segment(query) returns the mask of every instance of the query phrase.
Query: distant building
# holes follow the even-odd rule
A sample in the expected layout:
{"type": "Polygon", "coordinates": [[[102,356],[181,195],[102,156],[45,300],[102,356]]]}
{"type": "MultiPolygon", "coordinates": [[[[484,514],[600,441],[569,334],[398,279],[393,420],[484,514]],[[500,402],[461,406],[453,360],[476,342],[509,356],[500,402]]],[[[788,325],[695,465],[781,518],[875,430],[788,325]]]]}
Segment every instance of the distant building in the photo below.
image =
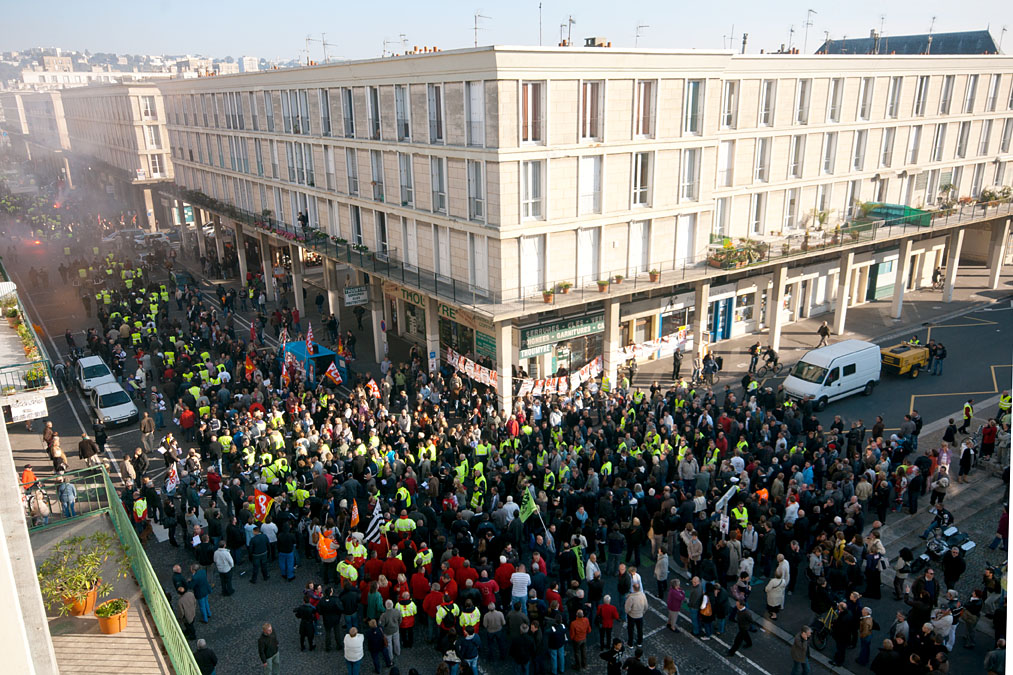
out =
{"type": "Polygon", "coordinates": [[[99,83],[113,84],[123,82],[136,82],[151,79],[168,79],[173,73],[163,72],[121,72],[101,69],[88,72],[80,71],[32,70],[22,70],[22,77],[21,88],[32,90],[42,90],[61,89],[82,86],[99,83]]]}
{"type": "Polygon", "coordinates": [[[69,72],[73,71],[73,65],[72,58],[68,56],[42,56],[42,62],[43,70],[59,72],[69,72]]]}
{"type": "Polygon", "coordinates": [[[239,74],[240,70],[240,64],[236,62],[231,63],[222,61],[214,64],[214,71],[219,75],[239,74]]]}
{"type": "Polygon", "coordinates": [[[244,56],[239,59],[240,72],[247,73],[259,71],[259,58],[251,56],[244,56]]]}
{"type": "Polygon", "coordinates": [[[883,36],[872,30],[869,37],[826,41],[815,53],[820,54],[835,54],[862,55],[867,54],[928,55],[965,55],[998,54],[999,50],[989,31],[985,30],[899,36],[883,36]]]}

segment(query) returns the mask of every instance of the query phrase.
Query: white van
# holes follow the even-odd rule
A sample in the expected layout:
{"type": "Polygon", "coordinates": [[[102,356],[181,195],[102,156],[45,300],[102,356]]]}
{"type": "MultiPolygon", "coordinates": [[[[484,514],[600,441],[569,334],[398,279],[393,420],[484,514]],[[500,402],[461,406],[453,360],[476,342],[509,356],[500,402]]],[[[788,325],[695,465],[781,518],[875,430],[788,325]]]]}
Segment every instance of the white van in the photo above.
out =
{"type": "Polygon", "coordinates": [[[857,340],[845,340],[834,344],[809,351],[794,365],[784,383],[785,392],[789,397],[800,400],[809,395],[815,401],[814,408],[818,411],[823,410],[829,402],[860,392],[869,396],[881,377],[881,358],[880,347],[873,343],[857,340]]]}
{"type": "Polygon", "coordinates": [[[116,379],[107,364],[98,356],[86,356],[78,359],[75,365],[75,379],[81,392],[86,395],[97,386],[105,384],[115,383],[116,379]]]}

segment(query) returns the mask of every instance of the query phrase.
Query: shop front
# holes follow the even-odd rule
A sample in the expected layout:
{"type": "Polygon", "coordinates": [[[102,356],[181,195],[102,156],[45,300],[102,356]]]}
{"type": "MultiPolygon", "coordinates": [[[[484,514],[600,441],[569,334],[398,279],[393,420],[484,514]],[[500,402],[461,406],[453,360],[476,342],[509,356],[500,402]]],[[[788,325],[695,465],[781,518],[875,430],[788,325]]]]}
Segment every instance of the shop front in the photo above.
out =
{"type": "Polygon", "coordinates": [[[438,301],[437,306],[440,345],[442,354],[449,348],[488,368],[494,368],[496,363],[496,342],[494,324],[486,318],[468,311],[438,301]]]}
{"type": "Polygon", "coordinates": [[[519,329],[519,350],[517,356],[520,367],[531,378],[563,376],[574,372],[603,354],[604,312],[590,314],[519,329]]]}
{"type": "Polygon", "coordinates": [[[639,363],[669,356],[677,349],[686,351],[692,348],[692,324],[695,314],[693,292],[687,292],[665,297],[650,298],[623,304],[620,315],[620,358],[623,362],[632,357],[639,363]]]}
{"type": "Polygon", "coordinates": [[[395,335],[413,344],[425,347],[426,341],[426,305],[428,297],[420,292],[388,282],[383,284],[383,294],[391,320],[388,326],[388,335],[395,335]]]}

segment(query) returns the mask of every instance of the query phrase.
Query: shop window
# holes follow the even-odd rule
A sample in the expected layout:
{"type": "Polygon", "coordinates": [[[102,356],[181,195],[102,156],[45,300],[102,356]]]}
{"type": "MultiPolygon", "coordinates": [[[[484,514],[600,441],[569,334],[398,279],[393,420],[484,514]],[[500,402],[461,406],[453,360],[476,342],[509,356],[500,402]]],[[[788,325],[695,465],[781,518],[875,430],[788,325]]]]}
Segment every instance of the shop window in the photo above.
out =
{"type": "Polygon", "coordinates": [[[756,293],[739,294],[736,299],[735,320],[737,322],[753,320],[754,315],[756,293]]]}
{"type": "Polygon", "coordinates": [[[414,337],[422,341],[426,340],[426,329],[425,308],[409,303],[405,303],[405,333],[407,336],[414,337]]]}
{"type": "Polygon", "coordinates": [[[474,330],[468,327],[442,317],[439,321],[439,326],[440,346],[444,349],[448,346],[463,355],[469,355],[473,353],[474,347],[474,330]]]}
{"type": "Polygon", "coordinates": [[[661,322],[661,335],[664,336],[673,334],[679,331],[684,326],[688,327],[692,325],[695,314],[694,308],[687,308],[673,311],[662,315],[661,322]]]}

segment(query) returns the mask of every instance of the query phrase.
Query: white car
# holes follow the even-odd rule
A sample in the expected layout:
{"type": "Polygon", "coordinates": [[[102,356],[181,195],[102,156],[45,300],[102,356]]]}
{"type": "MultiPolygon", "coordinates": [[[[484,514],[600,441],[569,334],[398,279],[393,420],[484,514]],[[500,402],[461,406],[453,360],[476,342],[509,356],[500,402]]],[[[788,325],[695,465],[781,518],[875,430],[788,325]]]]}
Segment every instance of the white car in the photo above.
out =
{"type": "Polygon", "coordinates": [[[87,356],[79,359],[75,365],[75,372],[74,376],[80,390],[86,394],[97,386],[116,382],[115,377],[105,362],[99,356],[87,356]]]}
{"type": "Polygon", "coordinates": [[[90,402],[93,413],[97,421],[108,427],[132,423],[138,419],[138,408],[120,384],[114,382],[95,386],[90,393],[90,402]]]}

